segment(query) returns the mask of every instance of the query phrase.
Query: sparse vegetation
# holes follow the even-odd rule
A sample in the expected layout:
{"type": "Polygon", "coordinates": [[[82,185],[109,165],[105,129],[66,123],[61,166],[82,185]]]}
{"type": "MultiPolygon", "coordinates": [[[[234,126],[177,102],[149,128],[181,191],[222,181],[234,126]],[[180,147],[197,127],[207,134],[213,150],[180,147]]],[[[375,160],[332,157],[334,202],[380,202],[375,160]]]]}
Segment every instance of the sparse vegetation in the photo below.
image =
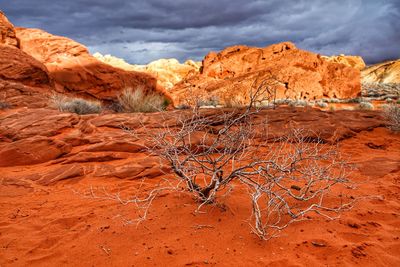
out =
{"type": "Polygon", "coordinates": [[[396,83],[362,83],[362,95],[365,96],[373,98],[377,100],[381,100],[385,98],[394,98],[396,99],[400,97],[400,84],[396,83]]]}
{"type": "Polygon", "coordinates": [[[360,102],[358,106],[359,109],[362,110],[372,110],[374,107],[372,103],[368,102],[360,102]]]}
{"type": "Polygon", "coordinates": [[[345,102],[350,103],[359,103],[364,102],[364,99],[361,97],[357,97],[355,98],[349,99],[345,102]]]}
{"type": "Polygon", "coordinates": [[[209,98],[203,99],[199,99],[196,104],[199,107],[216,107],[218,106],[220,101],[218,96],[210,96],[209,98]]]}
{"type": "Polygon", "coordinates": [[[292,107],[305,107],[309,106],[309,102],[308,104],[307,100],[292,100],[294,101],[290,101],[288,105],[292,107]]]}
{"type": "Polygon", "coordinates": [[[314,104],[317,106],[321,108],[327,108],[328,106],[328,104],[324,102],[320,101],[318,101],[314,104]]]}
{"type": "Polygon", "coordinates": [[[158,93],[151,92],[146,94],[142,87],[139,87],[135,89],[129,88],[125,89],[118,98],[119,104],[121,108],[119,109],[123,112],[131,112],[129,113],[138,112],[145,112],[143,113],[151,112],[155,112],[165,110],[168,105],[170,104],[168,99],[164,96],[158,93]]]}
{"type": "Polygon", "coordinates": [[[11,105],[10,104],[6,102],[1,102],[0,100],[0,110],[5,109],[7,109],[11,107],[11,105]]]}
{"type": "Polygon", "coordinates": [[[79,115],[92,114],[101,113],[102,109],[100,102],[87,100],[80,98],[71,98],[66,96],[60,95],[53,95],[50,100],[51,101],[51,105],[63,112],[69,112],[79,114],[79,115]]]}
{"type": "MultiPolygon", "coordinates": [[[[268,135],[268,128],[266,124],[254,125],[252,121],[259,111],[254,104],[254,97],[247,108],[229,112],[223,111],[210,116],[202,113],[199,109],[193,109],[192,114],[184,113],[176,120],[180,123],[171,127],[167,121],[158,131],[147,131],[141,136],[133,134],[137,137],[147,140],[147,148],[153,155],[161,157],[174,173],[180,185],[185,184],[186,191],[192,193],[199,203],[198,211],[205,205],[218,204],[221,195],[230,194],[234,180],[247,188],[252,211],[251,226],[254,234],[266,240],[276,236],[292,223],[305,219],[312,213],[333,219],[341,212],[350,208],[353,201],[344,192],[349,186],[346,169],[347,164],[342,160],[336,146],[325,146],[315,133],[298,129],[293,129],[280,138],[271,139],[268,135]],[[341,195],[335,197],[330,188],[337,187],[341,195]]],[[[146,199],[154,199],[155,195],[151,193],[146,199]]],[[[158,193],[162,188],[155,189],[158,193]]]]}
{"type": "Polygon", "coordinates": [[[392,105],[387,105],[387,106],[384,110],[384,114],[389,124],[389,129],[390,129],[395,132],[400,132],[400,106],[395,104],[390,104],[392,105]]]}

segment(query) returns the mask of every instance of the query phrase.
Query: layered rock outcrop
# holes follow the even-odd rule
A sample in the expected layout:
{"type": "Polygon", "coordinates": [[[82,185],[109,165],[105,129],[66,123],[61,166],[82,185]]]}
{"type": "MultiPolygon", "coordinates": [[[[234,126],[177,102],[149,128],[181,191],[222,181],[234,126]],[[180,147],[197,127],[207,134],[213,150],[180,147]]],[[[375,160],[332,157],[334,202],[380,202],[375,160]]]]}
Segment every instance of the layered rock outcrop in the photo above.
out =
{"type": "Polygon", "coordinates": [[[99,60],[114,67],[119,68],[130,71],[135,71],[144,72],[152,75],[156,77],[160,86],[164,87],[165,89],[169,90],[176,84],[186,77],[189,73],[190,74],[198,73],[202,63],[189,60],[182,64],[177,60],[172,58],[170,59],[160,59],[152,62],[147,65],[132,65],[120,58],[109,55],[103,55],[98,52],[92,55],[99,60]]]}
{"type": "Polygon", "coordinates": [[[104,55],[98,52],[97,52],[92,55],[96,58],[96,59],[102,62],[117,68],[129,71],[144,71],[145,67],[145,65],[134,65],[127,63],[124,59],[113,56],[108,54],[104,55]]]}
{"type": "Polygon", "coordinates": [[[194,74],[198,73],[201,65],[200,63],[190,60],[186,61],[186,62],[182,64],[177,60],[172,58],[170,59],[161,59],[154,61],[150,63],[145,67],[145,71],[152,74],[157,77],[161,85],[165,87],[168,90],[172,89],[172,87],[190,74],[194,74]]]}
{"type": "Polygon", "coordinates": [[[55,82],[58,90],[82,96],[106,101],[115,99],[122,89],[129,87],[134,88],[141,87],[148,91],[153,91],[157,90],[157,82],[155,78],[147,74],[133,71],[126,71],[113,67],[98,60],[89,54],[88,49],[84,46],[68,38],[53,35],[41,30],[37,29],[16,28],[17,37],[20,41],[20,48],[25,52],[31,55],[46,66],[55,82]]]}
{"type": "MultiPolygon", "coordinates": [[[[3,183],[28,183],[32,181],[45,185],[76,177],[114,177],[128,179],[150,178],[160,176],[169,170],[164,164],[161,171],[159,158],[149,155],[145,147],[146,138],[136,138],[124,128],[134,129],[137,136],[144,136],[150,130],[155,133],[168,127],[172,129],[180,126],[179,121],[191,118],[191,114],[183,111],[165,113],[161,123],[159,114],[152,113],[144,114],[109,114],[80,116],[72,113],[61,113],[55,110],[22,108],[0,111],[0,167],[3,171],[1,177],[3,183]]],[[[343,111],[332,113],[328,113],[313,109],[306,110],[300,112],[296,109],[280,108],[275,110],[271,109],[264,110],[254,117],[254,125],[262,125],[266,117],[270,118],[268,127],[270,138],[282,138],[287,132],[282,130],[291,121],[295,121],[303,127],[313,129],[315,134],[315,138],[319,137],[327,143],[348,138],[368,129],[384,126],[381,115],[372,111],[343,111]]],[[[224,110],[214,109],[200,111],[205,118],[222,116],[224,110]]],[[[215,133],[220,126],[217,122],[207,130],[209,134],[215,133]]],[[[200,141],[194,136],[190,141],[194,144],[200,141]]]]}
{"type": "Polygon", "coordinates": [[[15,33],[14,27],[9,21],[3,12],[0,9],[0,44],[10,45],[11,46],[18,47],[18,40],[15,33]]]}
{"type": "Polygon", "coordinates": [[[8,20],[2,12],[0,12],[0,31],[1,35],[0,44],[0,101],[14,107],[22,106],[37,107],[42,107],[46,105],[47,101],[46,95],[53,91],[54,85],[46,67],[36,59],[19,49],[19,43],[16,37],[14,26],[8,20]]]}
{"type": "Polygon", "coordinates": [[[360,94],[360,70],[342,64],[326,61],[319,55],[298,49],[290,41],[261,48],[242,46],[235,46],[227,48],[219,53],[211,52],[204,58],[200,73],[186,78],[175,86],[171,91],[175,104],[185,104],[189,99],[214,97],[219,99],[219,104],[226,104],[234,98],[236,102],[245,103],[249,101],[250,92],[264,81],[270,81],[276,91],[276,98],[309,99],[316,99],[325,97],[346,98],[351,98],[360,94]]]}
{"type": "Polygon", "coordinates": [[[381,63],[368,67],[361,72],[362,74],[362,78],[363,82],[368,83],[400,83],[400,59],[398,60],[390,61],[381,63]]]}
{"type": "Polygon", "coordinates": [[[366,65],[362,57],[360,56],[354,56],[341,54],[337,56],[321,56],[326,60],[332,62],[339,63],[355,68],[359,70],[363,70],[366,66],[366,65]]]}

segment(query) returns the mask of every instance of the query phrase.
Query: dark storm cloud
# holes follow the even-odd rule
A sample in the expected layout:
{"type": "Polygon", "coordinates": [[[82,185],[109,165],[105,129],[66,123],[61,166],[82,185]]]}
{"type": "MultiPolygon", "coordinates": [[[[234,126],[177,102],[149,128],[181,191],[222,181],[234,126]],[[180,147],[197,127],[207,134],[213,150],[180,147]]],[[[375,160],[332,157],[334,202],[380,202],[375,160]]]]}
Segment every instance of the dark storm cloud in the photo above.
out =
{"type": "Polygon", "coordinates": [[[200,59],[211,50],[220,50],[229,45],[242,44],[261,47],[274,43],[285,41],[294,41],[298,47],[327,55],[344,53],[362,55],[366,61],[371,63],[387,59],[400,58],[400,0],[341,0],[337,1],[305,0],[275,0],[271,1],[251,0],[155,0],[139,1],[117,0],[110,1],[80,0],[63,1],[55,0],[14,0],[0,3],[0,7],[14,24],[18,26],[40,28],[55,34],[67,36],[87,45],[92,52],[98,51],[104,54],[108,53],[123,58],[132,63],[144,63],[160,58],[176,57],[182,61],[188,58],[200,59]]]}

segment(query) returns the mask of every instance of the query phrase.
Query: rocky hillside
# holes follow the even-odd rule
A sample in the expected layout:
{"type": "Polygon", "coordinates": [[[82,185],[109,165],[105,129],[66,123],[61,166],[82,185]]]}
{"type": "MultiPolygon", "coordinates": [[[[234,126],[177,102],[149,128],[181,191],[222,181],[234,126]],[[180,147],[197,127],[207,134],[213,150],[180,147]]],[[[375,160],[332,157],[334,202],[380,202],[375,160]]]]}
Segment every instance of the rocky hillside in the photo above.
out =
{"type": "Polygon", "coordinates": [[[148,92],[161,91],[163,94],[163,88],[157,86],[157,80],[152,76],[142,72],[121,70],[104,63],[91,56],[85,46],[67,38],[53,35],[38,29],[15,28],[8,20],[4,13],[0,13],[0,97],[0,101],[9,103],[13,106],[43,107],[47,104],[49,95],[55,92],[105,101],[116,99],[122,90],[128,87],[135,88],[142,87],[148,92]]]}
{"type": "Polygon", "coordinates": [[[114,67],[119,68],[126,70],[133,71],[144,72],[152,75],[156,77],[158,82],[160,86],[164,87],[166,90],[170,90],[172,87],[183,79],[189,74],[197,73],[200,69],[201,63],[189,60],[182,64],[176,59],[160,59],[152,62],[146,65],[132,65],[128,63],[124,60],[110,55],[103,55],[98,52],[92,55],[97,58],[97,59],[114,67]]]}
{"type": "Polygon", "coordinates": [[[366,65],[362,57],[360,56],[354,56],[341,54],[337,56],[322,56],[322,58],[328,61],[332,62],[339,63],[355,68],[359,70],[363,70],[366,66],[366,65]]]}
{"type": "Polygon", "coordinates": [[[362,70],[362,76],[363,82],[370,83],[400,83],[400,59],[398,60],[390,61],[377,64],[373,65],[362,70]]]}
{"type": "Polygon", "coordinates": [[[46,66],[51,76],[55,81],[57,86],[60,91],[71,92],[84,96],[101,100],[112,100],[118,95],[120,91],[127,87],[137,88],[139,85],[149,91],[157,90],[156,79],[148,74],[132,71],[125,71],[101,62],[89,54],[88,49],[84,46],[68,38],[53,35],[38,29],[34,29],[16,28],[17,37],[20,41],[20,49],[31,55],[46,66]]]}
{"type": "Polygon", "coordinates": [[[360,70],[338,63],[331,62],[322,59],[320,55],[298,49],[290,41],[262,48],[239,46],[229,47],[218,53],[212,52],[207,55],[203,61],[201,72],[186,78],[172,89],[171,93],[176,103],[183,104],[192,98],[211,98],[218,99],[219,103],[237,102],[241,104],[248,102],[250,92],[264,81],[270,81],[276,91],[277,98],[287,98],[311,100],[325,97],[346,98],[352,98],[360,94],[360,70]]]}
{"type": "Polygon", "coordinates": [[[16,37],[14,26],[8,20],[3,13],[0,12],[0,94],[0,101],[12,106],[16,107],[20,106],[39,107],[45,106],[47,102],[46,95],[54,91],[54,83],[45,65],[30,55],[20,49],[19,41],[16,37]]]}

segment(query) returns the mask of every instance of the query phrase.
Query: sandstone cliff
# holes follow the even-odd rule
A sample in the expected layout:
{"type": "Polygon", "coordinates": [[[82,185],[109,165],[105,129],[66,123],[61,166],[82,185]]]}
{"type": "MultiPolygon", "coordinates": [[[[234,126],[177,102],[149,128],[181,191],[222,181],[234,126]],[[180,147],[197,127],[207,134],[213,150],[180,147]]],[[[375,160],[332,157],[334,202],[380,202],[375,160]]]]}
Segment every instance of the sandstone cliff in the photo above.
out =
{"type": "Polygon", "coordinates": [[[176,84],[186,77],[190,73],[196,73],[200,70],[201,63],[189,60],[182,64],[177,60],[172,58],[170,59],[160,59],[152,62],[147,65],[132,65],[120,58],[109,55],[103,55],[98,52],[92,55],[97,58],[97,59],[114,67],[126,70],[133,71],[144,72],[152,75],[157,78],[159,85],[169,90],[176,84]]]}
{"type": "Polygon", "coordinates": [[[362,74],[362,78],[363,82],[368,83],[400,83],[400,59],[398,60],[390,61],[381,63],[368,67],[361,72],[362,74]]]}
{"type": "Polygon", "coordinates": [[[359,70],[363,70],[366,66],[366,65],[362,57],[360,56],[354,56],[341,54],[337,56],[322,56],[322,58],[327,60],[331,62],[339,63],[355,68],[359,70]]]}
{"type": "Polygon", "coordinates": [[[360,94],[360,70],[341,64],[332,62],[322,59],[320,55],[298,49],[290,41],[261,48],[242,46],[235,46],[227,48],[219,53],[211,52],[203,60],[201,72],[186,78],[175,86],[171,91],[175,104],[184,104],[193,98],[217,98],[220,104],[226,104],[233,101],[245,104],[249,101],[250,91],[266,80],[270,81],[276,91],[276,98],[307,99],[316,99],[325,97],[346,98],[352,98],[360,94]]]}
{"type": "Polygon", "coordinates": [[[125,71],[101,62],[89,54],[88,49],[84,46],[68,38],[53,35],[38,29],[34,29],[16,28],[17,37],[20,41],[20,48],[26,53],[31,55],[46,66],[52,78],[55,80],[58,90],[75,94],[86,97],[95,98],[101,100],[114,100],[123,88],[130,87],[135,88],[142,87],[147,91],[152,91],[157,90],[157,86],[155,78],[147,74],[133,71],[125,71]]]}
{"type": "Polygon", "coordinates": [[[54,85],[46,67],[40,62],[31,56],[19,49],[19,43],[16,37],[14,26],[8,20],[2,12],[0,12],[0,31],[1,35],[0,44],[0,101],[14,107],[26,106],[33,107],[44,107],[47,103],[46,95],[50,94],[54,89],[54,85]]]}

